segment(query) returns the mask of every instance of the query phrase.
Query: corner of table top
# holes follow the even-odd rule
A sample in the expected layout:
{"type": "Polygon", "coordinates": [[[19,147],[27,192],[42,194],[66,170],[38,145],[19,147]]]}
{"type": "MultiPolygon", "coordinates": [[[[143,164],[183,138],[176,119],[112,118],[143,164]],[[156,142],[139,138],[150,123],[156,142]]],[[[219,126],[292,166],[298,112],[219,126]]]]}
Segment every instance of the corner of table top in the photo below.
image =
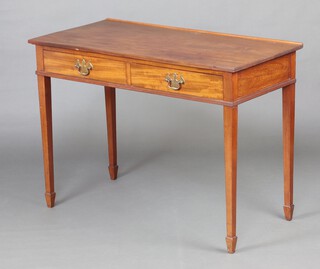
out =
{"type": "Polygon", "coordinates": [[[36,45],[35,39],[37,38],[31,38],[33,39],[28,39],[27,43],[34,45],[36,45]]]}

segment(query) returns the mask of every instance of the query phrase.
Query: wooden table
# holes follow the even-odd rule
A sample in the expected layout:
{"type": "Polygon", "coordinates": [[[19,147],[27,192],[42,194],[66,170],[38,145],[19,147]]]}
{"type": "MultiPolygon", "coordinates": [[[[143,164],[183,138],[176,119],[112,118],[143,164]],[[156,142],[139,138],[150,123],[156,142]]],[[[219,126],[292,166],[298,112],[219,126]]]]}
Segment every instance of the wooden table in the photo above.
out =
{"type": "Polygon", "coordinates": [[[234,253],[237,241],[236,230],[237,147],[238,117],[238,105],[282,87],[283,109],[284,192],[284,216],[291,221],[294,207],[293,202],[294,115],[295,111],[296,51],[302,48],[302,43],[227,34],[109,19],[98,22],[32,39],[28,42],[36,46],[37,71],[42,133],[45,180],[45,196],[48,207],[53,207],[55,202],[53,156],[51,93],[51,77],[94,84],[103,85],[105,93],[109,159],[109,170],[111,179],[116,179],[118,172],[116,136],[116,93],[115,88],[119,88],[214,104],[223,105],[224,119],[224,137],[227,233],[226,240],[228,252],[234,253]]]}

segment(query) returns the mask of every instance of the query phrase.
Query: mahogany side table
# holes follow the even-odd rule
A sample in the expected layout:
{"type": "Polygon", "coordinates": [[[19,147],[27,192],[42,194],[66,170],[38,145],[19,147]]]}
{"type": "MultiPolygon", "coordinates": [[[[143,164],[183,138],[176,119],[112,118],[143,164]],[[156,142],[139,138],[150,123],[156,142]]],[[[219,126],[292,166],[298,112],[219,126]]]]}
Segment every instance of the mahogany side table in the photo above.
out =
{"type": "Polygon", "coordinates": [[[55,202],[53,155],[51,95],[51,78],[65,79],[104,86],[105,94],[107,124],[110,179],[116,179],[118,173],[116,135],[116,93],[115,88],[119,88],[214,104],[223,106],[226,197],[227,248],[229,253],[235,252],[237,239],[236,232],[237,147],[238,117],[238,106],[242,103],[273,91],[282,88],[283,108],[284,214],[286,219],[291,221],[294,207],[293,202],[294,129],[296,66],[296,51],[303,47],[302,43],[236,35],[156,25],[111,19],[98,22],[32,39],[28,42],[36,46],[37,73],[41,120],[46,197],[47,207],[53,207],[55,202]]]}

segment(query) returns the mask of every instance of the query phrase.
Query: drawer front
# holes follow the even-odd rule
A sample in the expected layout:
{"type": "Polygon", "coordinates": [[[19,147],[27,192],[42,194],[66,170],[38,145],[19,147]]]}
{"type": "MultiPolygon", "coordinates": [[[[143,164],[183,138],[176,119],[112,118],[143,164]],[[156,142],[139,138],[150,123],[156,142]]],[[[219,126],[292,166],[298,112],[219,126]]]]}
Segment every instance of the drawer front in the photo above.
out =
{"type": "Polygon", "coordinates": [[[85,78],[86,79],[91,79],[100,81],[113,82],[113,83],[126,84],[126,67],[124,62],[102,58],[87,56],[83,55],[51,51],[44,51],[44,71],[68,76],[85,78]],[[79,71],[75,66],[78,59],[81,66],[83,59],[85,60],[87,65],[79,71]],[[86,70],[86,66],[90,68],[89,62],[92,66],[92,70],[86,70]],[[80,73],[81,70],[83,74],[80,73]]]}
{"type": "Polygon", "coordinates": [[[131,81],[132,85],[137,87],[170,92],[206,98],[223,99],[223,81],[222,76],[198,73],[194,72],[175,69],[166,68],[143,65],[144,64],[137,64],[131,63],[131,81]],[[168,74],[170,74],[172,79],[175,72],[177,75],[177,80],[180,80],[180,75],[182,75],[184,82],[180,84],[180,90],[174,90],[169,88],[168,83],[165,79],[168,74]]]}

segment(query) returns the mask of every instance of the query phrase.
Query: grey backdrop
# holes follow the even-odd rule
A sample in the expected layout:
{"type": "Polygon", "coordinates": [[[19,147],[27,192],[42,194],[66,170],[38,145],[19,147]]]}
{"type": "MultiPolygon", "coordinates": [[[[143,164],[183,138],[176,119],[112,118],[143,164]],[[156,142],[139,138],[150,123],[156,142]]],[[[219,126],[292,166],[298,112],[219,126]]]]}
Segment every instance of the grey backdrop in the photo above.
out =
{"type": "Polygon", "coordinates": [[[50,0],[8,1],[0,0],[0,197],[0,268],[229,268],[309,268],[320,263],[320,186],[318,169],[320,160],[319,123],[320,80],[319,75],[319,51],[320,2],[316,0],[231,1],[227,0],[170,1],[126,0],[108,1],[50,0]],[[118,140],[120,172],[118,181],[110,182],[107,172],[107,149],[103,87],[53,80],[53,101],[55,168],[57,203],[54,209],[47,209],[45,204],[39,115],[35,69],[35,48],[27,43],[27,39],[44,34],[100,20],[108,17],[240,34],[292,40],[304,42],[304,47],[297,55],[295,194],[294,221],[286,222],[282,216],[281,90],[240,105],[239,114],[238,217],[238,243],[236,255],[227,255],[225,249],[225,210],[223,152],[222,107],[120,90],[117,94],[118,140]]]}

